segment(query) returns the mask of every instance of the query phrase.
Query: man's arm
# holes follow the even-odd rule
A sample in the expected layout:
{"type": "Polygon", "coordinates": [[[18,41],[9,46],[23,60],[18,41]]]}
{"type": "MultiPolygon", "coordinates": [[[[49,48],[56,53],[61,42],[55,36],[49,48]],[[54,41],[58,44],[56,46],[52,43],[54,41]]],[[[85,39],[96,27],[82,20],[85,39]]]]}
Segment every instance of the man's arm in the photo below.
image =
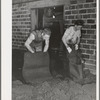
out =
{"type": "Polygon", "coordinates": [[[31,47],[30,44],[35,38],[35,36],[31,33],[27,40],[26,39],[25,45],[28,50],[32,53],[34,53],[34,51],[31,47]]]}
{"type": "Polygon", "coordinates": [[[46,35],[44,36],[45,44],[43,52],[47,52],[47,51],[49,47],[49,40],[50,36],[48,35],[46,35]]]}
{"type": "Polygon", "coordinates": [[[79,47],[78,46],[80,42],[81,32],[82,31],[78,31],[77,35],[78,33],[77,43],[75,45],[75,50],[78,50],[79,47]]]}
{"type": "Polygon", "coordinates": [[[62,40],[66,48],[68,48],[69,47],[67,43],[66,37],[67,37],[65,33],[64,34],[62,38],[62,40]]]}
{"type": "Polygon", "coordinates": [[[64,34],[62,38],[62,40],[65,46],[69,53],[73,50],[68,46],[68,40],[69,42],[68,35],[70,35],[70,29],[67,29],[64,34]]]}

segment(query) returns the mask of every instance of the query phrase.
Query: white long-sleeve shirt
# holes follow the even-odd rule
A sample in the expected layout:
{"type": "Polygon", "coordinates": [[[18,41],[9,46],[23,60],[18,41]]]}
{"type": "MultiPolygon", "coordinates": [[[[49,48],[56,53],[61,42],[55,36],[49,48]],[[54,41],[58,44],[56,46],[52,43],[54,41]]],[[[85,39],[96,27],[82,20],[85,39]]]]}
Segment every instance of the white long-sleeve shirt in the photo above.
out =
{"type": "Polygon", "coordinates": [[[71,44],[69,43],[74,44],[79,44],[81,35],[81,31],[79,30],[75,31],[74,28],[74,26],[72,26],[67,29],[66,30],[62,38],[62,40],[66,47],[68,47],[68,44],[71,44]]]}

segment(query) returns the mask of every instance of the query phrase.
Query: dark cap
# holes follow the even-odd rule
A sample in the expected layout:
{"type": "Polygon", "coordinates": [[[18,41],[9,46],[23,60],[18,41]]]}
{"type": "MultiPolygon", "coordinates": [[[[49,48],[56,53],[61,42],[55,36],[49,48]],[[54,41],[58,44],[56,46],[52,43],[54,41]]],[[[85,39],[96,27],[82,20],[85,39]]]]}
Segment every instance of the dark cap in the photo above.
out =
{"type": "Polygon", "coordinates": [[[82,25],[83,27],[84,21],[82,20],[76,20],[74,24],[77,25],[82,25]]]}

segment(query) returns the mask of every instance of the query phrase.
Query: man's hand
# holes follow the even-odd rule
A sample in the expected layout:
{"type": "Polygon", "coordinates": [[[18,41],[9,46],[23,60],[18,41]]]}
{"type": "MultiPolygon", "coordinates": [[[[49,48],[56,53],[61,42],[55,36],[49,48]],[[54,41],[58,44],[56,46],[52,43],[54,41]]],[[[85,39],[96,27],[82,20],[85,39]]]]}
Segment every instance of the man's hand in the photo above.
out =
{"type": "Polygon", "coordinates": [[[31,53],[36,53],[33,51],[31,51],[31,53]]]}
{"type": "Polygon", "coordinates": [[[73,50],[69,47],[67,47],[68,52],[71,53],[72,51],[73,50]]]}
{"type": "Polygon", "coordinates": [[[78,50],[78,44],[75,44],[75,50],[78,50]]]}
{"type": "Polygon", "coordinates": [[[44,50],[43,52],[48,52],[44,50]]]}

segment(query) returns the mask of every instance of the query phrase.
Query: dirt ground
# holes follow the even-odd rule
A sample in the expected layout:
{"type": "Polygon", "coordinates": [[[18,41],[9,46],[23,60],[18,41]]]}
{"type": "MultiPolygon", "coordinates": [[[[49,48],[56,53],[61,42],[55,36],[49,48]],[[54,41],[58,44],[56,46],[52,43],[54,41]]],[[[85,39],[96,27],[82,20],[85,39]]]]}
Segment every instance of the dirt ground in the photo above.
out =
{"type": "Polygon", "coordinates": [[[63,80],[51,78],[47,79],[49,80],[33,80],[35,81],[31,84],[23,84],[21,81],[17,80],[13,81],[12,84],[12,100],[96,100],[96,85],[95,81],[94,83],[84,84],[86,85],[81,85],[72,81],[73,80],[69,80],[67,79],[63,80]]]}

